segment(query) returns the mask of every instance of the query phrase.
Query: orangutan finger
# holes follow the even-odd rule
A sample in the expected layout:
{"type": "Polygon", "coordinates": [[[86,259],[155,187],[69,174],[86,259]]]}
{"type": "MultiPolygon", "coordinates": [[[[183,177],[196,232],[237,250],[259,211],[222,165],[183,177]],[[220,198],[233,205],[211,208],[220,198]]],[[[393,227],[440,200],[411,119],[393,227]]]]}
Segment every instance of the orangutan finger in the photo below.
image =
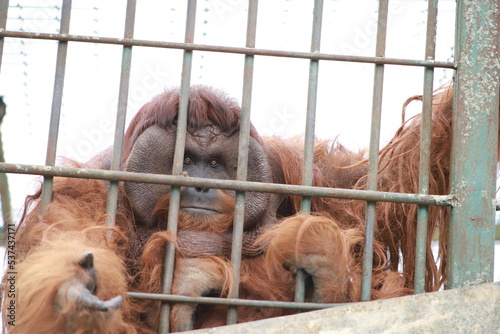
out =
{"type": "Polygon", "coordinates": [[[74,299],[77,304],[79,309],[85,309],[91,311],[99,311],[106,312],[110,309],[118,309],[121,305],[123,301],[122,296],[117,296],[113,298],[106,301],[101,301],[98,297],[94,295],[87,289],[82,289],[79,291],[70,290],[69,293],[74,299]]]}
{"type": "Polygon", "coordinates": [[[111,309],[118,309],[121,305],[123,301],[122,296],[117,296],[106,301],[101,300],[101,299],[93,294],[96,287],[96,277],[94,267],[94,258],[93,254],[89,252],[82,255],[76,264],[86,273],[83,275],[79,275],[73,279],[61,285],[58,291],[55,303],[57,308],[65,311],[78,312],[84,310],[106,312],[111,309]]]}

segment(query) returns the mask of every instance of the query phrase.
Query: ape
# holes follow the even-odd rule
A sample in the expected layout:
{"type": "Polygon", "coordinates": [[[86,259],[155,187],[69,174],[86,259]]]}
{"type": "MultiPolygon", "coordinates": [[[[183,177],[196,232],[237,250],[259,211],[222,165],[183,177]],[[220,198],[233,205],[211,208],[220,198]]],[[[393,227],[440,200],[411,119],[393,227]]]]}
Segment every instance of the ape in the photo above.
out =
{"type": "MultiPolygon", "coordinates": [[[[105,204],[107,193],[107,181],[55,178],[52,201],[48,208],[39,208],[40,193],[27,197],[24,215],[17,231],[17,322],[15,327],[8,327],[9,333],[43,332],[128,333],[154,332],[158,323],[159,302],[129,300],[125,294],[127,290],[149,292],[160,292],[165,245],[170,241],[178,247],[172,293],[194,296],[227,296],[232,278],[230,260],[234,192],[207,188],[182,187],[178,236],[165,232],[170,186],[127,182],[122,183],[115,228],[105,227],[105,204]]],[[[285,195],[247,192],[246,197],[240,298],[293,301],[294,269],[303,268],[311,277],[311,287],[307,294],[308,300],[322,302],[359,301],[363,242],[365,203],[361,201],[319,198],[312,198],[312,215],[299,215],[300,197],[285,195]]],[[[235,179],[240,109],[236,102],[217,90],[202,86],[192,86],[190,95],[184,169],[188,176],[224,179],[235,179]]],[[[414,267],[416,206],[381,202],[377,206],[377,230],[375,240],[372,298],[386,298],[411,293],[414,267]],[[403,273],[398,272],[399,250],[403,258],[403,273]]],[[[179,95],[178,90],[168,90],[144,105],[133,119],[125,135],[123,166],[126,171],[171,174],[179,95]]],[[[296,184],[301,183],[302,145],[299,139],[261,138],[252,126],[250,134],[248,181],[296,184]]],[[[392,140],[380,153],[379,190],[399,192],[417,192],[420,117],[416,116],[401,127],[392,140]]],[[[366,164],[364,152],[351,152],[334,141],[318,141],[315,146],[314,167],[314,186],[361,189],[365,188],[366,164]]],[[[451,86],[435,94],[433,118],[431,194],[443,194],[447,192],[451,133],[451,86]]],[[[172,331],[190,329],[192,318],[196,328],[223,325],[225,321],[225,307],[177,304],[171,313],[172,331]]],[[[447,210],[435,207],[430,210],[429,236],[439,227],[441,252],[446,252],[447,210]]],[[[430,256],[427,265],[427,290],[437,290],[445,276],[445,256],[438,269],[430,256]]],[[[282,309],[239,308],[239,322],[286,314],[282,309]]],[[[85,164],[65,161],[69,166],[109,169],[110,153],[108,149],[85,164]]],[[[4,294],[3,309],[11,300],[4,294]]]]}

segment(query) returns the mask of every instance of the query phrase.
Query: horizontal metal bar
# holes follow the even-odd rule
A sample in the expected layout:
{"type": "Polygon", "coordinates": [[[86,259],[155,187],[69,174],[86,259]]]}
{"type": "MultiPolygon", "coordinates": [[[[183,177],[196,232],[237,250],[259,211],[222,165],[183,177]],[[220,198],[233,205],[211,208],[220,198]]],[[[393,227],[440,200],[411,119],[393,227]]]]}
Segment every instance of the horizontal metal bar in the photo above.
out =
{"type": "Polygon", "coordinates": [[[327,303],[291,302],[257,300],[229,298],[203,297],[194,297],[177,295],[148,293],[132,292],[128,292],[127,295],[132,298],[137,299],[145,299],[179,303],[199,303],[216,305],[239,306],[261,307],[294,309],[315,310],[340,306],[355,304],[357,303],[336,303],[338,304],[327,303]]]}
{"type": "MultiPolygon", "coordinates": [[[[134,299],[144,299],[180,303],[190,303],[219,305],[238,306],[261,307],[291,309],[314,310],[343,306],[359,304],[359,302],[347,303],[321,303],[299,302],[287,302],[277,301],[255,300],[227,298],[205,297],[193,297],[177,295],[165,294],[134,292],[127,292],[127,296],[134,299]]],[[[0,290],[5,289],[5,283],[0,283],[0,290]]]]}
{"type": "Polygon", "coordinates": [[[155,41],[126,38],[116,38],[92,36],[61,34],[30,32],[9,31],[0,28],[0,38],[5,37],[50,40],[93,43],[132,46],[152,47],[201,51],[230,53],[251,55],[270,56],[278,57],[301,58],[315,60],[323,60],[349,62],[368,63],[397,65],[430,67],[447,68],[455,69],[456,65],[452,62],[429,60],[421,60],[403,59],[380,57],[371,57],[340,55],[315,52],[302,52],[262,49],[242,47],[217,46],[201,44],[173,42],[155,41]]]}
{"type": "Polygon", "coordinates": [[[358,200],[421,204],[425,205],[450,206],[454,205],[454,197],[450,195],[428,195],[360,190],[281,184],[273,184],[258,182],[212,179],[168,175],[105,170],[85,169],[69,167],[61,167],[4,163],[0,163],[0,172],[7,173],[53,176],[108,180],[109,181],[120,181],[150,183],[167,184],[177,186],[184,186],[207,187],[230,190],[288,194],[303,196],[309,196],[352,199],[358,200]]]}

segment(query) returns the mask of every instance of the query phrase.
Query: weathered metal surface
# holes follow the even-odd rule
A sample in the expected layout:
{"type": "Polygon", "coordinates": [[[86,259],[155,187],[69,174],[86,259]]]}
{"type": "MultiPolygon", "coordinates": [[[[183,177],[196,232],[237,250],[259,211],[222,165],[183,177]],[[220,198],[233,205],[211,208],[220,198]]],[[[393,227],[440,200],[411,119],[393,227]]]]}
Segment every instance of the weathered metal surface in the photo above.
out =
{"type": "Polygon", "coordinates": [[[35,165],[0,163],[0,173],[30,174],[39,175],[60,176],[117,181],[168,184],[176,186],[184,186],[207,187],[230,190],[262,192],[270,192],[284,194],[290,194],[302,196],[317,196],[372,201],[380,201],[400,203],[410,203],[426,205],[451,206],[454,201],[453,197],[446,195],[425,195],[374,191],[319,187],[315,187],[296,185],[273,184],[232,180],[206,179],[202,178],[130,172],[73,168],[69,167],[62,167],[35,165]]]}
{"type": "Polygon", "coordinates": [[[347,304],[316,303],[308,302],[291,302],[275,301],[255,300],[232,298],[202,297],[196,297],[166,294],[145,293],[135,292],[128,292],[127,295],[132,298],[139,299],[161,300],[162,301],[177,303],[193,303],[198,304],[202,303],[210,305],[218,305],[241,306],[257,307],[280,308],[288,309],[311,310],[316,310],[334,307],[339,307],[347,304]]]}
{"type": "MultiPolygon", "coordinates": [[[[177,122],[176,138],[172,171],[172,175],[177,176],[182,174],[184,166],[184,161],[186,134],[187,125],[191,76],[193,52],[189,50],[184,50],[179,102],[177,122]]],[[[162,285],[162,293],[170,293],[173,281],[173,276],[175,261],[175,246],[169,242],[166,247],[162,285]]],[[[175,234],[177,233],[178,217],[180,202],[180,186],[173,186],[171,190],[168,215],[167,230],[175,234]]],[[[192,43],[194,40],[197,0],[188,0],[185,36],[185,43],[192,43]]],[[[160,316],[159,333],[166,333],[169,329],[170,304],[164,303],[161,306],[160,316]]]]}
{"type": "Polygon", "coordinates": [[[493,281],[494,233],[494,219],[496,204],[495,194],[498,134],[500,65],[500,2],[496,0],[479,1],[469,0],[457,1],[457,26],[456,57],[457,69],[455,83],[454,116],[452,166],[452,194],[456,199],[451,214],[448,256],[449,272],[447,287],[452,288],[493,281]]]}
{"type": "MultiPolygon", "coordinates": [[[[3,246],[7,237],[8,225],[12,223],[12,212],[10,196],[8,181],[6,173],[0,173],[0,203],[3,222],[2,228],[0,230],[0,246],[3,246]]],[[[6,106],[1,96],[0,99],[0,162],[5,162],[2,139],[1,128],[2,120],[6,113],[6,106]]]]}
{"type": "Polygon", "coordinates": [[[304,52],[273,50],[266,49],[210,45],[191,43],[186,43],[155,41],[135,39],[130,39],[64,34],[9,31],[0,28],[0,37],[8,37],[51,40],[94,43],[101,44],[107,44],[150,47],[188,50],[193,51],[198,51],[219,52],[240,54],[309,59],[320,60],[326,60],[347,62],[383,64],[447,68],[455,68],[454,62],[427,60],[404,59],[381,57],[349,56],[315,52],[304,52]]]}
{"type": "MultiPolygon", "coordinates": [[[[6,26],[8,9],[9,5],[9,1],[5,1],[0,1],[0,30],[5,30],[6,26]]],[[[4,42],[4,37],[0,36],[0,70],[1,68],[3,56],[4,42]]]]}
{"type": "Polygon", "coordinates": [[[384,300],[359,303],[296,315],[269,319],[236,325],[193,331],[185,333],[228,334],[244,333],[249,334],[285,334],[292,333],[296,334],[363,333],[440,333],[444,334],[473,333],[498,333],[500,320],[500,308],[497,300],[500,296],[500,285],[492,283],[472,287],[384,300]]]}
{"type": "MultiPolygon", "coordinates": [[[[130,78],[132,54],[132,46],[123,46],[122,57],[118,103],[113,146],[113,150],[111,162],[111,170],[120,170],[121,166],[123,142],[125,128],[127,105],[130,78]]],[[[106,206],[107,220],[108,226],[113,226],[115,218],[119,192],[119,183],[116,181],[110,182],[106,206]]],[[[127,3],[124,38],[133,38],[135,18],[136,0],[129,0],[127,3]]]]}
{"type": "MultiPolygon", "coordinates": [[[[237,172],[237,180],[246,181],[248,168],[248,152],[251,123],[250,119],[251,111],[251,104],[253,84],[254,62],[254,56],[250,55],[245,55],[242,101],[239,137],[237,172]]],[[[234,280],[229,298],[239,298],[239,286],[241,270],[243,234],[244,227],[245,205],[245,192],[236,192],[234,216],[232,241],[231,260],[234,280]]],[[[246,47],[251,48],[255,47],[256,32],[257,24],[258,0],[250,0],[248,7],[246,42],[246,47]]],[[[230,306],[227,315],[227,324],[233,324],[237,323],[238,314],[236,306],[230,306]]]]}
{"type": "MultiPolygon", "coordinates": [[[[433,91],[434,69],[428,67],[424,69],[424,82],[422,104],[422,117],[420,149],[419,176],[418,190],[420,194],[429,194],[430,162],[432,130],[432,109],[433,91]]],[[[425,292],[425,277],[427,254],[427,248],[428,242],[427,238],[428,224],[428,206],[419,206],[417,217],[417,225],[414,288],[415,293],[421,293],[425,292]]],[[[428,6],[426,40],[425,59],[434,59],[435,55],[437,24],[438,3],[437,0],[428,0],[428,6]]]]}
{"type": "MultiPolygon", "coordinates": [[[[367,184],[367,190],[376,191],[378,182],[378,172],[381,118],[383,94],[384,76],[384,64],[376,64],[374,71],[374,80],[372,105],[369,154],[367,184]]],[[[365,236],[363,250],[363,268],[361,288],[361,299],[366,301],[371,299],[372,274],[373,260],[374,238],[376,222],[376,201],[370,201],[366,203],[365,228],[365,236]]],[[[377,37],[375,55],[377,57],[385,57],[387,25],[388,9],[388,0],[379,0],[377,27],[377,37]]]]}
{"type": "MultiPolygon", "coordinates": [[[[312,186],[313,182],[314,140],[315,142],[315,126],[319,68],[319,60],[311,59],[309,65],[308,88],[304,142],[304,147],[302,179],[302,185],[308,186],[312,186]]],[[[323,0],[315,1],[313,12],[311,44],[311,53],[320,52],[322,22],[323,14],[323,0]]],[[[296,273],[295,297],[295,301],[300,302],[304,302],[306,289],[305,283],[308,276],[306,272],[299,268],[296,273]]],[[[308,195],[301,198],[301,212],[305,214],[309,214],[311,210],[311,199],[308,195]]]]}
{"type": "MultiPolygon", "coordinates": [[[[51,166],[55,164],[56,159],[57,143],[62,102],[63,91],[65,74],[68,45],[68,42],[64,41],[59,41],[57,54],[55,78],[54,83],[50,121],[49,128],[47,150],[45,164],[51,166]]],[[[60,28],[60,34],[67,34],[69,30],[72,0],[64,0],[62,6],[60,28]]],[[[50,177],[45,177],[42,187],[41,204],[44,207],[49,204],[52,198],[52,191],[53,179],[50,177]]]]}

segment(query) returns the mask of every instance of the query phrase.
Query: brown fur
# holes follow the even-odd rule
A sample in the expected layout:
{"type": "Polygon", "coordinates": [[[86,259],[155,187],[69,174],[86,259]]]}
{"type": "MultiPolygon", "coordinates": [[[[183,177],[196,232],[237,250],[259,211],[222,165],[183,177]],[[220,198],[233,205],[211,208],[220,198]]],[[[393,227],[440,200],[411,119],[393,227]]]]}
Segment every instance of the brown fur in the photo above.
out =
{"type": "MultiPolygon", "coordinates": [[[[219,212],[218,214],[199,216],[201,215],[195,216],[185,214],[181,211],[179,215],[178,228],[180,229],[196,231],[204,231],[212,233],[221,233],[227,230],[232,225],[234,216],[234,206],[235,202],[234,198],[219,190],[218,190],[221,200],[213,209],[219,212]]],[[[156,205],[154,211],[154,219],[160,223],[159,229],[166,229],[166,224],[168,217],[168,210],[170,199],[170,194],[168,194],[160,199],[156,205]]]]}
{"type": "MultiPolygon", "coordinates": [[[[420,133],[421,115],[417,115],[403,124],[388,145],[381,150],[380,157],[378,189],[382,191],[409,193],[418,193],[418,181],[420,149],[420,133]]],[[[408,276],[407,287],[413,287],[416,231],[416,219],[418,206],[409,204],[381,203],[377,204],[377,217],[378,227],[377,238],[387,247],[390,257],[391,269],[396,270],[400,259],[399,252],[400,247],[403,260],[403,271],[408,276]]],[[[433,101],[432,128],[430,159],[431,172],[429,176],[429,193],[435,195],[444,195],[449,193],[449,181],[452,127],[452,86],[448,86],[435,94],[433,101]]],[[[448,224],[449,208],[430,206],[429,211],[429,220],[427,238],[426,291],[435,291],[440,287],[446,278],[446,260],[448,232],[448,224]],[[436,266],[430,246],[432,239],[435,235],[439,230],[440,269],[436,266]]],[[[366,179],[362,179],[357,185],[356,189],[364,189],[366,179]]],[[[362,214],[364,208],[358,204],[354,209],[357,214],[362,214]]],[[[422,98],[418,96],[408,99],[413,100],[422,98]]]]}
{"type": "MultiPolygon", "coordinates": [[[[417,193],[419,168],[421,115],[417,115],[405,122],[398,130],[390,142],[381,150],[379,159],[378,190],[390,192],[417,193]]],[[[413,288],[417,205],[380,202],[377,205],[377,220],[376,239],[388,253],[389,268],[393,271],[397,271],[400,260],[400,249],[402,255],[403,271],[406,278],[405,287],[413,288]]],[[[437,91],[433,99],[432,133],[431,144],[431,173],[429,177],[429,193],[438,195],[449,194],[449,176],[451,145],[451,116],[453,87],[449,85],[437,91]]],[[[348,187],[351,181],[354,189],[366,189],[366,160],[362,153],[349,152],[339,145],[333,146],[327,142],[318,142],[315,146],[315,156],[314,185],[326,187],[348,187]]],[[[427,240],[426,291],[437,291],[446,278],[446,261],[449,209],[430,206],[429,211],[429,220],[427,240]],[[439,230],[439,250],[440,266],[438,269],[429,244],[439,230]]],[[[322,212],[336,221],[343,229],[355,228],[364,230],[365,202],[323,198],[312,198],[312,212],[322,212]]],[[[277,163],[280,183],[299,184],[301,180],[301,175],[285,168],[285,161],[291,161],[294,166],[302,165],[302,153],[295,142],[285,142],[279,138],[266,142],[272,152],[271,156],[277,163]]],[[[300,204],[300,197],[290,196],[284,199],[279,211],[284,216],[299,212],[300,204]]],[[[414,96],[404,103],[405,108],[412,100],[420,100],[422,96],[414,96]]]]}
{"type": "MultiPolygon", "coordinates": [[[[19,332],[63,332],[66,315],[78,314],[79,326],[74,332],[151,332],[157,324],[158,302],[133,303],[126,299],[121,309],[105,314],[79,313],[75,309],[55,310],[55,294],[61,285],[74,279],[84,281],[88,279],[76,262],[83,253],[91,251],[95,256],[97,287],[96,294],[104,300],[125,293],[125,289],[149,292],[160,292],[165,246],[168,242],[178,245],[176,237],[164,231],[167,198],[157,205],[158,230],[146,230],[135,225],[125,194],[121,193],[115,228],[106,227],[105,205],[107,193],[107,182],[81,179],[55,178],[52,203],[44,210],[39,207],[40,192],[27,198],[25,214],[17,232],[18,286],[19,320],[15,329],[19,332]]],[[[304,269],[312,275],[315,290],[310,299],[332,302],[356,301],[360,299],[361,264],[363,247],[365,202],[327,198],[312,198],[312,216],[299,215],[300,197],[278,195],[278,211],[268,213],[283,219],[260,238],[256,249],[266,248],[266,253],[256,252],[254,257],[243,257],[239,297],[248,299],[293,300],[294,279],[288,266],[304,269]]],[[[378,202],[372,293],[374,299],[405,295],[410,292],[413,284],[416,225],[416,205],[378,202]],[[402,250],[403,273],[396,272],[402,250]]],[[[416,116],[403,124],[392,140],[380,153],[379,179],[378,190],[411,193],[417,192],[420,128],[420,116],[416,116]]],[[[366,182],[365,152],[353,153],[335,142],[318,141],[315,147],[313,184],[317,186],[364,189],[366,182]]],[[[228,295],[232,277],[228,256],[187,256],[181,249],[178,253],[173,292],[199,296],[207,292],[203,285],[214,288],[223,297],[228,295]],[[202,269],[196,273],[202,281],[194,282],[189,270],[202,269]]],[[[452,86],[436,93],[433,104],[430,194],[446,194],[449,190],[449,172],[451,137],[451,98],[452,86]]],[[[216,91],[195,87],[192,91],[188,127],[193,131],[208,125],[216,125],[224,134],[237,132],[239,125],[238,107],[235,102],[216,91]]],[[[252,136],[264,144],[272,171],[273,183],[301,184],[302,145],[298,139],[287,140],[276,138],[261,140],[252,127],[252,136]]],[[[178,95],[162,94],[144,106],[133,120],[125,137],[124,160],[130,154],[134,141],[149,125],[156,124],[165,127],[174,124],[178,101],[178,95]]],[[[436,290],[446,277],[447,208],[430,207],[427,249],[430,255],[430,239],[439,230],[441,265],[437,267],[431,255],[427,257],[427,291],[436,290]]],[[[229,232],[232,216],[217,221],[195,222],[179,218],[179,231],[229,232]]],[[[204,327],[224,324],[226,307],[199,305],[197,326],[204,327]]],[[[239,322],[287,314],[280,309],[240,307],[239,322]]],[[[91,161],[100,166],[107,166],[109,156],[105,154],[91,161]]],[[[183,317],[177,316],[190,308],[174,307],[173,322],[183,317]]],[[[4,295],[3,308],[10,302],[4,295]]],[[[234,205],[225,200],[224,207],[234,205]]],[[[72,166],[82,167],[78,164],[67,162],[72,166]]]]}
{"type": "MultiPolygon", "coordinates": [[[[97,285],[96,296],[103,300],[107,300],[118,295],[126,296],[127,284],[125,268],[122,261],[112,250],[88,245],[85,236],[80,233],[62,233],[57,236],[62,240],[46,240],[29,255],[17,268],[19,274],[17,278],[17,319],[16,326],[10,328],[9,333],[61,333],[65,332],[82,333],[135,333],[135,329],[124,321],[130,308],[128,300],[124,304],[119,311],[102,312],[77,309],[73,303],[62,309],[57,309],[54,303],[59,287],[75,279],[84,280],[86,273],[81,270],[77,262],[81,255],[87,252],[92,252],[95,257],[94,265],[97,276],[97,285]]],[[[97,231],[88,231],[94,233],[97,231]]]]}
{"type": "MultiPolygon", "coordinates": [[[[9,329],[9,333],[26,333],[30,332],[57,333],[71,332],[78,333],[136,333],[134,326],[130,325],[132,307],[127,297],[119,310],[106,313],[77,309],[72,304],[62,309],[57,309],[54,303],[58,289],[65,283],[74,280],[84,281],[89,279],[87,274],[78,266],[78,261],[83,254],[90,252],[94,254],[94,266],[96,273],[96,295],[103,301],[119,295],[125,296],[130,280],[124,262],[124,257],[127,247],[127,238],[123,232],[128,230],[124,225],[122,229],[105,227],[105,199],[107,195],[107,189],[103,181],[55,178],[53,201],[46,209],[42,211],[36,195],[27,199],[25,213],[22,224],[18,227],[16,253],[19,263],[16,267],[16,301],[17,305],[16,326],[9,329]],[[76,324],[68,319],[77,319],[76,324]],[[67,327],[72,322],[75,327],[67,327]]],[[[11,302],[5,295],[2,301],[4,307],[11,302]]],[[[4,314],[4,324],[8,321],[4,314]]]]}
{"type": "MultiPolygon", "coordinates": [[[[265,266],[269,271],[273,280],[279,279],[282,275],[280,264],[297,268],[304,269],[312,278],[315,290],[314,295],[310,297],[313,301],[329,303],[335,303],[359,301],[361,296],[361,283],[362,267],[360,255],[364,238],[363,231],[358,228],[344,229],[331,218],[321,215],[299,215],[286,219],[262,235],[259,241],[266,244],[265,266]]],[[[385,248],[378,242],[374,243],[374,263],[372,283],[372,299],[381,299],[410,294],[411,290],[404,287],[404,276],[396,272],[387,271],[385,248]]]]}
{"type": "MultiPolygon", "coordinates": [[[[236,100],[229,97],[222,91],[209,87],[196,85],[191,87],[190,92],[188,120],[188,131],[194,131],[209,126],[214,125],[223,133],[227,135],[233,134],[239,130],[240,118],[240,108],[236,100]]],[[[179,100],[180,92],[173,89],[159,95],[146,104],[140,109],[131,122],[124,137],[123,161],[125,161],[131,153],[133,145],[138,137],[144,130],[153,125],[157,125],[163,128],[167,128],[176,124],[179,105],[179,100]]],[[[250,135],[254,138],[260,141],[260,137],[253,126],[250,128],[250,135]]]]}

